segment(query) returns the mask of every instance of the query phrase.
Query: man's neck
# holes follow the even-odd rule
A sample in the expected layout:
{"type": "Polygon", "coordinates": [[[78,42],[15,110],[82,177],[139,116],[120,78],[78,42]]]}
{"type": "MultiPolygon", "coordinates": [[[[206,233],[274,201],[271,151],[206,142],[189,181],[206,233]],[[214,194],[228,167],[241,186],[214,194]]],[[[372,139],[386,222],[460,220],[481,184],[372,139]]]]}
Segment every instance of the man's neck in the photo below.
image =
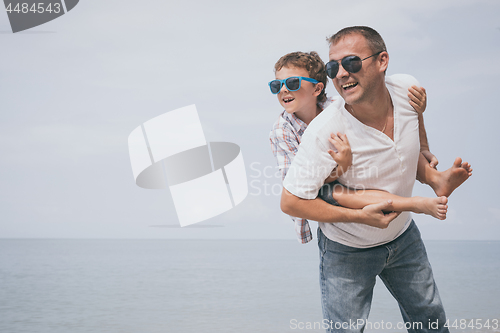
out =
{"type": "Polygon", "coordinates": [[[385,120],[390,110],[392,110],[392,103],[389,92],[384,84],[382,88],[378,93],[374,94],[374,98],[371,99],[358,104],[350,105],[346,105],[346,109],[355,117],[361,122],[368,126],[374,127],[374,125],[379,124],[385,120]]]}

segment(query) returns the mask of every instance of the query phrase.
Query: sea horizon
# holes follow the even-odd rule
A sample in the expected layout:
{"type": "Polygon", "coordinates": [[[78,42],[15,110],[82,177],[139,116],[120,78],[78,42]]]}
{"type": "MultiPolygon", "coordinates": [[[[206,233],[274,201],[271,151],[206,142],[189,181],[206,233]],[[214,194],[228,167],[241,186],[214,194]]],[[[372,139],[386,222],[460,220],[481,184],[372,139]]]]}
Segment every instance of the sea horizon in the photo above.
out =
{"type": "MultiPolygon", "coordinates": [[[[318,328],[322,321],[318,271],[318,252],[315,240],[303,246],[295,240],[163,239],[26,239],[2,238],[0,245],[0,331],[9,333],[100,332],[118,333],[127,332],[233,332],[324,332],[324,329],[307,329],[308,325],[318,328]]],[[[425,242],[436,281],[451,325],[456,324],[451,332],[500,332],[500,327],[493,329],[492,322],[500,320],[500,282],[497,277],[500,270],[500,241],[442,241],[430,240],[425,242]],[[472,322],[484,324],[488,320],[489,329],[466,326],[472,322]]],[[[370,325],[364,332],[406,332],[396,327],[402,322],[397,303],[377,278],[369,321],[370,325]]]]}

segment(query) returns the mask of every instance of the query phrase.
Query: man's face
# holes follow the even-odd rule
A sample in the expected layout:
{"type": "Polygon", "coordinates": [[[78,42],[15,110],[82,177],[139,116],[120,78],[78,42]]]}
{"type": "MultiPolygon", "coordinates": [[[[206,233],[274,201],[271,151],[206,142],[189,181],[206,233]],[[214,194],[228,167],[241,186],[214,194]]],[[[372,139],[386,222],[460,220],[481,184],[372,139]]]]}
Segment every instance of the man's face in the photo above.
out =
{"type": "Polygon", "coordinates": [[[364,37],[360,34],[355,33],[348,35],[330,47],[329,60],[337,60],[339,63],[339,70],[335,78],[331,80],[341,96],[349,105],[354,105],[366,102],[371,102],[375,96],[376,88],[380,81],[380,75],[386,69],[381,69],[380,65],[377,60],[380,55],[367,59],[362,62],[362,67],[360,71],[356,73],[348,73],[339,62],[345,57],[353,55],[363,59],[372,55],[373,53],[364,37]]]}

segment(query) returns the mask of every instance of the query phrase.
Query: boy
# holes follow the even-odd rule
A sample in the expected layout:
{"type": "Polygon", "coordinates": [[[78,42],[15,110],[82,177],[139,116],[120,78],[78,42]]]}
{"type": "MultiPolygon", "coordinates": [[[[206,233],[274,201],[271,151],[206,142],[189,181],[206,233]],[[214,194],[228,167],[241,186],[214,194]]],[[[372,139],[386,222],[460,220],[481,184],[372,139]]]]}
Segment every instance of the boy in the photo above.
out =
{"type": "MultiPolygon", "coordinates": [[[[429,184],[439,197],[433,198],[414,197],[410,198],[397,196],[384,191],[370,190],[363,190],[353,191],[335,182],[350,166],[352,162],[352,155],[347,137],[340,133],[332,134],[329,140],[335,150],[328,151],[338,165],[332,172],[331,176],[325,180],[325,185],[320,193],[320,197],[329,203],[336,204],[349,208],[360,209],[368,205],[392,200],[392,206],[395,211],[409,211],[431,215],[442,220],[446,218],[448,196],[471,175],[472,169],[468,163],[462,163],[460,158],[456,159],[452,167],[442,173],[433,168],[437,164],[437,160],[428,149],[427,140],[422,115],[426,106],[426,96],[425,89],[414,86],[409,89],[410,104],[419,114],[419,125],[421,152],[418,163],[417,179],[423,183],[429,184]]],[[[277,94],[280,104],[285,108],[270,134],[270,139],[273,152],[277,160],[283,180],[300,145],[301,137],[308,125],[332,100],[327,99],[325,91],[327,78],[324,63],[316,52],[295,52],[286,55],[279,59],[275,66],[276,80],[271,81],[269,85],[272,93],[277,94]]],[[[295,223],[295,228],[300,241],[305,244],[313,238],[307,220],[292,217],[295,223]]]]}

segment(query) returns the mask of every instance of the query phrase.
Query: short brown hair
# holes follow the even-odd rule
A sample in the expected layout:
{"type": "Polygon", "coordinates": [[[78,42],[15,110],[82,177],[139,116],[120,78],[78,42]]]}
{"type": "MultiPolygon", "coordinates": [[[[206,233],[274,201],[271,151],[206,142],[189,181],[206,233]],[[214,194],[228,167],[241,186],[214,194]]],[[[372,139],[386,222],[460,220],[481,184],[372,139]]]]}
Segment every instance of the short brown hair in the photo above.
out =
{"type": "Polygon", "coordinates": [[[353,26],[351,27],[343,28],[335,34],[326,39],[328,40],[330,46],[334,45],[341,39],[348,35],[355,34],[361,34],[367,41],[370,48],[373,53],[384,51],[387,51],[387,49],[384,41],[378,32],[372,28],[364,26],[353,26]]]}
{"type": "Polygon", "coordinates": [[[312,51],[308,53],[304,52],[293,52],[285,55],[280,58],[276,63],[274,69],[275,72],[280,70],[284,67],[293,67],[306,69],[309,74],[309,77],[323,83],[323,89],[321,93],[317,97],[317,102],[321,103],[325,102],[327,98],[325,90],[327,81],[327,78],[325,68],[325,64],[319,56],[317,52],[312,51]]]}

